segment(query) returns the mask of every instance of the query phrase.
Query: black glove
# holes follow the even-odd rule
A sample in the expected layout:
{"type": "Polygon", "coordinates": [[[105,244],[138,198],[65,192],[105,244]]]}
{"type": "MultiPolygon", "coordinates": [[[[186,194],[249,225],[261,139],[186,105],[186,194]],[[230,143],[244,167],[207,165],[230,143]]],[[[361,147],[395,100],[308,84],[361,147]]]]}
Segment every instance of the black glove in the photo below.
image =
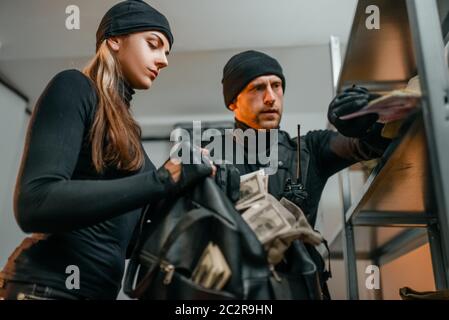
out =
{"type": "Polygon", "coordinates": [[[225,164],[221,165],[217,165],[217,170],[215,180],[217,184],[233,203],[237,202],[240,196],[240,173],[238,169],[234,165],[230,164],[225,164]]]}
{"type": "Polygon", "coordinates": [[[378,119],[378,114],[373,113],[346,120],[341,120],[340,117],[360,110],[362,108],[367,105],[371,101],[381,96],[377,94],[371,93],[365,88],[357,86],[352,86],[354,87],[345,90],[340,94],[337,95],[332,101],[329,106],[328,113],[328,119],[336,128],[340,133],[346,136],[360,138],[365,136],[378,119]]]}
{"type": "Polygon", "coordinates": [[[173,152],[170,158],[181,162],[181,169],[180,178],[177,183],[174,182],[169,171],[163,166],[158,169],[158,176],[168,188],[167,192],[177,195],[184,192],[205,178],[211,175],[213,171],[212,166],[212,162],[209,157],[201,153],[200,147],[192,146],[188,143],[181,143],[176,150],[176,156],[173,152]],[[178,150],[183,150],[180,154],[178,150]],[[185,156],[181,155],[185,152],[185,156]]]}

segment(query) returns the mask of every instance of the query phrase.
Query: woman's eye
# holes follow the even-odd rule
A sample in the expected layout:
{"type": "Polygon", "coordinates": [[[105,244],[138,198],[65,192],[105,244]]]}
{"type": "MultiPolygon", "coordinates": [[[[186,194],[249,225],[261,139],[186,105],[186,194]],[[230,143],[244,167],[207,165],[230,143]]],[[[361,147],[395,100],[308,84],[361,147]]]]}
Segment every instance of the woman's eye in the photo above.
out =
{"type": "Polygon", "coordinates": [[[149,41],[151,42],[148,42],[148,46],[149,45],[151,49],[157,49],[157,44],[153,42],[149,41]]]}

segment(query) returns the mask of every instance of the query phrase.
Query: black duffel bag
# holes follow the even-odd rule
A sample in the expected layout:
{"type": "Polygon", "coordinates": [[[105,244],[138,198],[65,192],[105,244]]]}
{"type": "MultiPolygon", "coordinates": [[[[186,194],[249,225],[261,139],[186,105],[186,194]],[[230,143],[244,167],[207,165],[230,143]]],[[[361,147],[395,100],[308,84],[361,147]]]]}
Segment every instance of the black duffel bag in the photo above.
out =
{"type": "Polygon", "coordinates": [[[130,260],[126,271],[124,289],[125,293],[132,298],[145,299],[317,299],[322,298],[317,269],[304,244],[297,239],[286,253],[286,259],[274,269],[268,265],[266,252],[254,233],[236,210],[233,204],[211,178],[207,178],[188,192],[176,199],[164,199],[155,207],[147,211],[143,216],[139,241],[130,260]],[[232,272],[232,276],[221,291],[204,288],[191,280],[192,273],[203,251],[210,241],[215,243],[221,250],[232,272]]]}

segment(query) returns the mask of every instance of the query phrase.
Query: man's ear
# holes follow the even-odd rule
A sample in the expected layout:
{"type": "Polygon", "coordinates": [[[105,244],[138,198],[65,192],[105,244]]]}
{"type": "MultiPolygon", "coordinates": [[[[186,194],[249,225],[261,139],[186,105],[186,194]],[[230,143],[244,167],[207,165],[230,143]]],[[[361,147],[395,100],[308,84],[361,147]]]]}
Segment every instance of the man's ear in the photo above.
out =
{"type": "Polygon", "coordinates": [[[235,111],[237,108],[237,107],[234,100],[228,107],[231,111],[235,111]]]}
{"type": "Polygon", "coordinates": [[[111,37],[107,39],[107,43],[110,49],[115,52],[118,52],[121,46],[122,42],[120,37],[111,37]]]}

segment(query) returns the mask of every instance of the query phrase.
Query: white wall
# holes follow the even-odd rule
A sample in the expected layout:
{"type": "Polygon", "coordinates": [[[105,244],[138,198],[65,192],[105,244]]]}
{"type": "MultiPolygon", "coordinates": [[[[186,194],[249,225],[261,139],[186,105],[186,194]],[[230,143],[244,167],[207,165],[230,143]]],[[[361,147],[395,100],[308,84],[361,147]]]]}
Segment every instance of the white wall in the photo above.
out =
{"type": "MultiPolygon", "coordinates": [[[[248,48],[243,48],[239,50],[229,50],[194,52],[176,52],[169,56],[169,67],[163,70],[151,89],[146,91],[140,91],[134,96],[132,109],[136,117],[142,121],[151,123],[160,117],[187,116],[197,116],[204,118],[210,115],[217,115],[232,118],[232,114],[224,106],[222,95],[221,79],[223,66],[232,55],[248,48]]],[[[285,106],[285,112],[325,113],[330,98],[332,94],[331,83],[329,50],[326,45],[316,46],[274,48],[260,49],[277,58],[283,67],[286,79],[285,106]]],[[[70,59],[35,59],[4,62],[0,60],[0,70],[30,98],[30,105],[33,106],[48,82],[58,71],[70,68],[82,68],[88,60],[88,56],[70,59]]]]}
{"type": "Polygon", "coordinates": [[[6,262],[8,257],[13,250],[20,242],[24,236],[17,225],[13,212],[13,190],[22,152],[25,135],[25,130],[28,118],[25,112],[26,102],[16,94],[0,83],[0,270],[6,262]]]}

